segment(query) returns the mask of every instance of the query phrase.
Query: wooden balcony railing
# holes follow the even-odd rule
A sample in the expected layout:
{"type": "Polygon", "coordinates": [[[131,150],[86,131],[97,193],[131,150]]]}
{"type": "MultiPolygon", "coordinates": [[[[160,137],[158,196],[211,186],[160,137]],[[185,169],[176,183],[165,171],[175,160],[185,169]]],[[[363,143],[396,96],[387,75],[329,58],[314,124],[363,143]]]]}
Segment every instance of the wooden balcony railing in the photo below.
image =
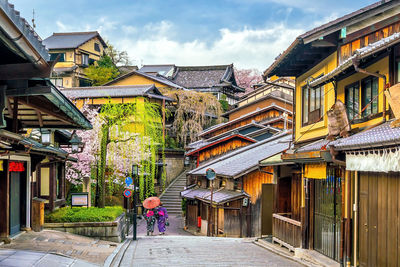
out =
{"type": "Polygon", "coordinates": [[[290,218],[291,214],[289,213],[274,213],[273,216],[273,241],[278,243],[286,247],[290,250],[294,250],[294,248],[300,247],[301,243],[301,222],[294,220],[290,218]]]}

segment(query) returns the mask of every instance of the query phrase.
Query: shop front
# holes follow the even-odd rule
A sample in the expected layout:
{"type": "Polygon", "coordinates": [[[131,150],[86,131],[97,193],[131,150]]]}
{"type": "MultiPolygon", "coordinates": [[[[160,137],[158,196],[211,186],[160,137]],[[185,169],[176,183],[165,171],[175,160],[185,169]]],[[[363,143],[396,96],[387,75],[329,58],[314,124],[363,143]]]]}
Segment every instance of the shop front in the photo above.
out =
{"type": "Polygon", "coordinates": [[[0,222],[0,237],[7,240],[8,237],[11,237],[16,235],[22,231],[30,228],[30,210],[31,206],[30,195],[30,174],[28,170],[30,169],[30,157],[25,155],[9,155],[9,156],[0,156],[0,215],[2,219],[0,222]]]}

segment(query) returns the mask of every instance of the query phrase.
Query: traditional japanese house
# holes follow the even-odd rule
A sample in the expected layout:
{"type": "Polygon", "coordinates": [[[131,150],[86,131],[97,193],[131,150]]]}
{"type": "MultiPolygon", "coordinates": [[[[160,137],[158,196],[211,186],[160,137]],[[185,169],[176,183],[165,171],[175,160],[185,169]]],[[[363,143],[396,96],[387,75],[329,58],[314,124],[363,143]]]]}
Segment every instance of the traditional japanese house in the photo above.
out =
{"type": "MultiPolygon", "coordinates": [[[[163,134],[165,134],[165,121],[166,103],[171,102],[172,99],[163,95],[154,84],[148,84],[146,85],[112,85],[104,86],[68,88],[62,89],[63,94],[70,98],[76,106],[80,109],[86,104],[94,108],[100,108],[102,104],[111,103],[115,104],[134,103],[138,104],[147,101],[160,105],[160,114],[162,114],[162,121],[160,121],[163,130],[163,134]]],[[[176,172],[180,173],[183,169],[183,158],[181,151],[176,151],[175,158],[170,150],[169,152],[169,156],[165,158],[167,162],[159,162],[157,169],[158,177],[155,181],[155,188],[157,194],[162,190],[161,176],[164,164],[168,164],[169,159],[173,163],[177,157],[182,161],[182,165],[175,165],[176,167],[181,166],[181,170],[166,172],[168,182],[175,178],[176,172]]],[[[132,126],[136,130],[140,131],[140,122],[132,118],[132,126]]],[[[160,157],[162,159],[162,152],[160,157]]]]}
{"type": "Polygon", "coordinates": [[[2,106],[0,116],[0,214],[0,239],[8,242],[10,237],[25,229],[30,229],[31,223],[31,209],[32,185],[34,178],[32,174],[41,160],[43,152],[53,155],[59,153],[58,149],[35,143],[24,135],[30,129],[91,129],[91,124],[83,115],[49,80],[53,66],[48,53],[40,38],[8,1],[0,1],[0,15],[2,19],[0,23],[1,33],[0,49],[2,56],[0,60],[0,102],[2,106]]]}
{"type": "Polygon", "coordinates": [[[280,153],[289,147],[291,136],[287,131],[273,135],[269,138],[228,153],[202,165],[188,173],[190,188],[180,193],[182,197],[188,199],[187,212],[187,221],[190,226],[198,226],[189,224],[197,222],[196,217],[201,217],[201,228],[203,234],[207,228],[210,235],[235,236],[245,237],[256,236],[272,232],[272,216],[275,190],[273,168],[258,168],[259,161],[280,153]],[[221,192],[216,201],[212,201],[212,209],[209,220],[208,210],[210,206],[211,198],[210,182],[205,177],[206,169],[213,169],[216,173],[217,177],[213,182],[215,194],[221,192]]]}
{"type": "Polygon", "coordinates": [[[208,139],[238,128],[247,125],[251,123],[256,123],[265,126],[271,126],[282,130],[287,129],[291,129],[292,121],[292,111],[288,109],[282,108],[276,104],[272,104],[262,109],[257,109],[240,117],[224,123],[218,124],[206,129],[198,136],[204,139],[208,139]]]}
{"type": "Polygon", "coordinates": [[[85,68],[97,61],[102,56],[107,45],[100,35],[96,30],[92,32],[78,32],[54,33],[43,41],[43,43],[50,52],[50,60],[56,60],[58,57],[58,61],[55,66],[50,80],[58,87],[67,87],[90,86],[91,82],[84,73],[85,68]]]}
{"type": "Polygon", "coordinates": [[[237,85],[236,79],[235,77],[233,64],[228,65],[204,66],[175,66],[171,79],[174,83],[178,84],[190,90],[195,90],[195,91],[211,93],[216,96],[218,100],[226,100],[230,106],[234,104],[239,100],[238,94],[244,92],[245,90],[237,85]]]}
{"type": "Polygon", "coordinates": [[[282,108],[287,109],[292,111],[293,100],[294,80],[287,78],[282,77],[272,82],[270,81],[266,82],[254,90],[242,96],[240,100],[235,104],[235,107],[222,115],[227,118],[231,121],[256,110],[265,108],[272,105],[276,105],[282,108]]]}
{"type": "Polygon", "coordinates": [[[348,265],[352,262],[356,266],[385,266],[399,264],[398,251],[393,252],[392,242],[398,242],[398,235],[389,234],[386,229],[394,230],[393,226],[397,220],[397,207],[390,204],[399,202],[390,190],[396,187],[398,177],[395,173],[387,175],[374,172],[370,167],[379,164],[371,161],[369,166],[365,166],[354,169],[349,164],[348,154],[336,152],[336,146],[347,149],[346,140],[356,140],[363,137],[367,138],[365,144],[350,149],[361,151],[371,144],[372,148],[380,147],[373,143],[382,140],[381,147],[389,147],[395,143],[387,141],[386,134],[392,134],[385,124],[377,126],[391,117],[385,92],[389,86],[398,83],[398,65],[400,34],[399,14],[400,10],[399,1],[380,1],[371,5],[316,28],[298,37],[293,43],[264,73],[265,78],[275,75],[296,77],[295,106],[294,149],[283,154],[282,159],[300,164],[302,171],[301,214],[302,242],[301,247],[315,250],[337,261],[348,265]],[[370,128],[379,129],[385,134],[372,137],[370,133],[376,133],[370,128]],[[361,134],[351,135],[361,131],[366,131],[366,135],[361,134]]]}

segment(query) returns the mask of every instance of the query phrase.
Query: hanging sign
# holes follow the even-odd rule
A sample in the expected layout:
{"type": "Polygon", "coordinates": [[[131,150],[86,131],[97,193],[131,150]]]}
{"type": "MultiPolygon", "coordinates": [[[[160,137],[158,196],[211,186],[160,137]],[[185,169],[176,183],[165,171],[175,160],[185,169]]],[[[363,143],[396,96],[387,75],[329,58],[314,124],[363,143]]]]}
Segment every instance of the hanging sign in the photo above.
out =
{"type": "Polygon", "coordinates": [[[206,178],[211,181],[212,179],[213,181],[216,177],[216,174],[214,170],[210,168],[206,170],[206,178]]]}
{"type": "Polygon", "coordinates": [[[9,164],[9,172],[21,172],[25,171],[24,163],[20,162],[16,162],[10,161],[9,164]]]}
{"type": "Polygon", "coordinates": [[[124,197],[129,198],[132,196],[132,191],[129,189],[125,189],[123,193],[124,197]]]}
{"type": "Polygon", "coordinates": [[[1,160],[0,161],[0,171],[4,171],[3,162],[5,161],[1,160]]]}

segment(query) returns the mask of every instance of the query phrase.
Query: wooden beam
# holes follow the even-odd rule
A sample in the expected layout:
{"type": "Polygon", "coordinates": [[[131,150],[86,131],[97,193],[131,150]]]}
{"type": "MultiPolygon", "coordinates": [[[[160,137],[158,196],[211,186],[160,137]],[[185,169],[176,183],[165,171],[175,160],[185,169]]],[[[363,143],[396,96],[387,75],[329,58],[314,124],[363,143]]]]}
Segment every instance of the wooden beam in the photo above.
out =
{"type": "Polygon", "coordinates": [[[75,125],[75,124],[72,120],[68,120],[68,119],[62,117],[62,115],[57,113],[58,112],[51,111],[47,109],[42,106],[40,106],[31,102],[25,101],[27,100],[20,99],[19,101],[24,104],[24,105],[29,106],[36,110],[40,110],[42,112],[55,117],[61,121],[66,122],[66,123],[75,125]]]}
{"type": "Polygon", "coordinates": [[[39,110],[35,109],[35,110],[37,114],[40,127],[43,127],[43,121],[41,112],[39,110]]]}
{"type": "Polygon", "coordinates": [[[40,65],[32,63],[24,63],[10,64],[0,65],[0,80],[16,80],[29,79],[33,77],[38,78],[49,78],[51,74],[53,67],[53,61],[50,65],[40,65]]]}

